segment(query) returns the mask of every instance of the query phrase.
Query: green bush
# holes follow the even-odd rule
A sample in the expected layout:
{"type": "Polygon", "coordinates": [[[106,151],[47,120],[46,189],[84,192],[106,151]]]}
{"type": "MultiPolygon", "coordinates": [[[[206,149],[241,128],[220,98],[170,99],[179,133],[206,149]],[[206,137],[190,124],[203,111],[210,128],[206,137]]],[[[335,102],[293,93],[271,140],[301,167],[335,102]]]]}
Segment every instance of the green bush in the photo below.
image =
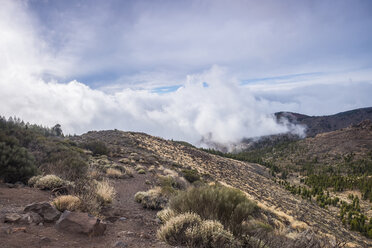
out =
{"type": "Polygon", "coordinates": [[[107,155],[109,154],[109,150],[105,143],[104,143],[100,141],[91,141],[86,143],[85,143],[82,145],[84,148],[89,150],[93,152],[94,155],[107,155]]]}
{"type": "Polygon", "coordinates": [[[184,169],[183,171],[182,169],[182,174],[185,179],[189,182],[192,183],[196,181],[200,180],[200,176],[197,170],[192,170],[184,169]]]}
{"type": "Polygon", "coordinates": [[[34,159],[32,155],[30,155],[26,149],[16,146],[11,146],[7,145],[3,142],[0,142],[0,178],[5,182],[14,183],[18,181],[25,183],[27,183],[28,179],[32,177],[32,176],[36,174],[36,167],[34,163],[34,159]]]}
{"type": "Polygon", "coordinates": [[[235,235],[241,236],[244,229],[242,224],[250,218],[258,209],[257,205],[246,197],[244,193],[239,190],[218,185],[213,186],[204,186],[197,188],[193,188],[187,191],[181,192],[170,201],[170,208],[178,214],[183,213],[192,212],[200,215],[202,219],[215,220],[221,222],[224,227],[235,235]]]}

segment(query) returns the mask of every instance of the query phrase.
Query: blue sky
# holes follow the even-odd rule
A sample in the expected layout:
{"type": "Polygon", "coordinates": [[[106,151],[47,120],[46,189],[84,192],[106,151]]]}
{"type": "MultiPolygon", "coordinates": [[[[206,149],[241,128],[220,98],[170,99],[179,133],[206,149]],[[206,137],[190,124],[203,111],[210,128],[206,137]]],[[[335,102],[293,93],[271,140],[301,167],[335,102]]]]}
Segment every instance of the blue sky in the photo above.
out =
{"type": "Polygon", "coordinates": [[[308,1],[283,0],[245,1],[198,0],[178,1],[63,0],[3,0],[0,12],[0,80],[2,103],[0,113],[4,115],[16,115],[29,120],[49,125],[60,121],[67,131],[80,133],[90,129],[115,128],[138,131],[144,131],[168,138],[178,138],[193,141],[208,136],[217,141],[228,142],[242,136],[256,136],[282,131],[282,127],[269,124],[263,129],[257,127],[263,122],[271,123],[265,116],[276,111],[292,111],[312,115],[330,114],[355,108],[372,106],[372,5],[370,0],[308,1]],[[215,133],[234,129],[222,138],[215,133]],[[51,106],[58,109],[61,114],[56,115],[51,106]],[[227,106],[219,105],[223,99],[227,106]],[[162,130],[167,122],[167,131],[162,130]]]}

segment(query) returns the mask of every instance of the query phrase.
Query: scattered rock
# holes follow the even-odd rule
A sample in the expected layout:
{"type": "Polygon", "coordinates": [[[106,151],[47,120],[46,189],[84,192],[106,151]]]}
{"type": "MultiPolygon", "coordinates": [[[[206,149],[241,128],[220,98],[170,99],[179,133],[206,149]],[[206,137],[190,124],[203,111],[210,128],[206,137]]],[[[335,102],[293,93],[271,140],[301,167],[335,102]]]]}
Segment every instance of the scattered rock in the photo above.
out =
{"type": "Polygon", "coordinates": [[[118,241],[118,243],[117,241],[113,247],[118,248],[124,248],[129,246],[125,243],[121,241],[118,241]]]}
{"type": "Polygon", "coordinates": [[[6,215],[5,213],[4,219],[4,223],[15,223],[21,220],[22,217],[23,216],[17,213],[7,213],[6,215]]]}
{"type": "Polygon", "coordinates": [[[43,218],[38,214],[34,212],[30,212],[30,213],[23,214],[21,220],[19,222],[23,224],[36,224],[36,225],[43,222],[43,218]]]}
{"type": "Polygon", "coordinates": [[[40,242],[40,244],[46,244],[51,243],[51,239],[47,237],[41,237],[40,242]]]}
{"type": "Polygon", "coordinates": [[[61,214],[57,209],[53,207],[50,203],[46,202],[42,202],[38,203],[33,203],[26,206],[24,210],[25,213],[33,212],[38,214],[42,217],[45,222],[53,222],[57,220],[61,214]]]}
{"type": "Polygon", "coordinates": [[[72,233],[77,233],[95,236],[103,235],[106,229],[106,223],[102,222],[98,219],[92,216],[90,216],[86,213],[78,212],[71,212],[66,210],[61,216],[59,220],[57,221],[56,226],[58,230],[65,231],[72,233]]]}

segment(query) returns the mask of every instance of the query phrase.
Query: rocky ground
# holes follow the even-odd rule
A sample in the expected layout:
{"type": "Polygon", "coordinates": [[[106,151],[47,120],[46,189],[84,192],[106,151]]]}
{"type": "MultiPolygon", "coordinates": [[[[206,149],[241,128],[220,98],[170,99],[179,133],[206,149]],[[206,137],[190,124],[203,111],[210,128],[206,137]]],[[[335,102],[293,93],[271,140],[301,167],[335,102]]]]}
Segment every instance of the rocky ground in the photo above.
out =
{"type": "MultiPolygon", "coordinates": [[[[86,235],[70,233],[57,230],[54,223],[44,223],[41,225],[21,223],[17,224],[0,222],[0,248],[49,247],[57,248],[68,247],[96,248],[125,247],[170,247],[156,239],[156,233],[158,226],[155,218],[156,212],[151,210],[143,209],[141,205],[135,202],[133,196],[137,191],[146,190],[151,187],[144,182],[147,180],[151,180],[153,176],[149,175],[137,175],[133,178],[112,180],[112,184],[114,185],[117,192],[116,198],[112,206],[103,211],[103,217],[107,223],[107,228],[104,236],[90,237],[86,235]]],[[[0,216],[4,217],[5,213],[17,212],[21,213],[26,205],[34,202],[51,201],[51,193],[48,191],[43,191],[33,188],[26,187],[14,188],[9,188],[4,184],[0,184],[0,216]]]]}

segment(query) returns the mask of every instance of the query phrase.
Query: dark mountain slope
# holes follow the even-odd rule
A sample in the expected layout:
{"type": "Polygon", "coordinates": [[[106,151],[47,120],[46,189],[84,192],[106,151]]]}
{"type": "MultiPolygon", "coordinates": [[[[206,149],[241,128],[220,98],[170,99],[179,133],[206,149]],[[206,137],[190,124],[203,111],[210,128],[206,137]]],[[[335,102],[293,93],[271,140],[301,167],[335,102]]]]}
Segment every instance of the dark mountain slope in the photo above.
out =
{"type": "Polygon", "coordinates": [[[290,123],[297,124],[306,125],[307,129],[306,131],[306,135],[312,137],[320,133],[333,131],[353,125],[357,124],[367,119],[372,120],[372,107],[367,108],[362,108],[349,111],[343,112],[337,114],[325,116],[309,116],[301,114],[289,112],[279,112],[274,114],[279,121],[282,117],[288,119],[290,123]]]}

